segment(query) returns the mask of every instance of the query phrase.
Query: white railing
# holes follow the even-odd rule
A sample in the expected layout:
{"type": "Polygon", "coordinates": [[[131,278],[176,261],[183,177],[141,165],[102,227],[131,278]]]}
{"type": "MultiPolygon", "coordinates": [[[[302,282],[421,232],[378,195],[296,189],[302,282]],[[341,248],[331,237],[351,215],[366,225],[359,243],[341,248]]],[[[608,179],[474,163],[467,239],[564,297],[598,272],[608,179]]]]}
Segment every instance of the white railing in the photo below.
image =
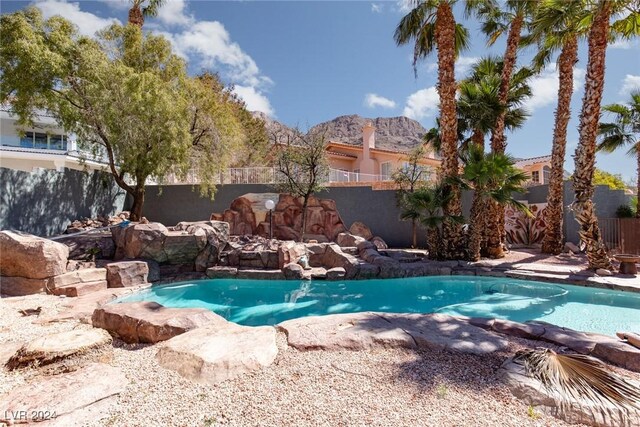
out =
{"type": "MultiPolygon", "coordinates": [[[[219,184],[274,184],[284,182],[277,168],[273,167],[249,167],[247,168],[230,168],[221,173],[216,181],[219,184]]],[[[336,182],[361,182],[366,183],[371,182],[392,181],[391,175],[383,175],[367,174],[351,172],[335,169],[330,169],[327,182],[331,183],[336,182]]],[[[190,172],[185,179],[181,179],[174,175],[169,175],[163,180],[162,184],[166,185],[189,184],[197,184],[201,181],[195,172],[190,172]]],[[[148,184],[157,184],[154,182],[148,182],[148,184]]]]}

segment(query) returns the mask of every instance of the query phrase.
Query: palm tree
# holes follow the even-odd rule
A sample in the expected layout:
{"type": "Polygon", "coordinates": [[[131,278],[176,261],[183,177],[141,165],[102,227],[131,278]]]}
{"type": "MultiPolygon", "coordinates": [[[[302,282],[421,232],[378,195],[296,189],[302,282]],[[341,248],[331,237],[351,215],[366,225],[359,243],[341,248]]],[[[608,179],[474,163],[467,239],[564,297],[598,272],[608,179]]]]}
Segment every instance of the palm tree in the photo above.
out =
{"type": "MultiPolygon", "coordinates": [[[[456,22],[451,7],[457,0],[415,0],[415,8],[402,18],[395,31],[394,39],[399,46],[414,41],[414,71],[418,60],[428,56],[436,48],[438,61],[438,91],[440,100],[441,148],[443,159],[442,173],[446,177],[455,178],[458,174],[458,162],[457,143],[456,84],[454,72],[456,58],[459,52],[467,47],[469,38],[468,31],[456,22]]],[[[452,221],[445,220],[443,227],[443,238],[446,244],[445,256],[452,259],[459,258],[464,255],[462,226],[452,221]]],[[[460,190],[454,184],[450,189],[451,195],[444,209],[445,217],[461,215],[461,207],[460,190]]]]}
{"type": "Polygon", "coordinates": [[[139,27],[143,26],[146,17],[153,17],[157,16],[159,8],[162,7],[166,0],[130,0],[132,4],[128,14],[128,23],[139,27]]]}
{"type": "Polygon", "coordinates": [[[471,210],[469,237],[469,258],[473,261],[479,260],[481,253],[482,234],[487,225],[486,205],[489,200],[504,206],[510,204],[528,213],[526,206],[512,198],[513,192],[523,192],[522,184],[528,179],[528,175],[514,167],[515,160],[507,155],[500,153],[485,153],[482,147],[472,144],[464,154],[465,167],[460,177],[460,184],[462,188],[474,190],[474,199],[471,210]]]}
{"type": "MultiPolygon", "coordinates": [[[[640,201],[640,91],[636,91],[631,93],[631,100],[627,105],[621,104],[613,104],[607,105],[602,108],[605,112],[614,115],[614,122],[600,124],[599,131],[602,140],[596,149],[607,152],[611,152],[623,147],[629,146],[628,154],[637,158],[637,191],[640,201]]],[[[640,219],[640,209],[636,209],[636,217],[640,219]]]]}
{"type": "Polygon", "coordinates": [[[453,222],[457,224],[462,224],[463,220],[463,216],[449,216],[444,213],[444,207],[448,204],[451,194],[448,187],[440,183],[432,186],[420,188],[412,193],[406,193],[401,208],[401,220],[418,220],[427,230],[427,248],[429,257],[433,259],[442,259],[444,256],[445,243],[443,237],[443,229],[445,224],[449,222],[453,222]]]}
{"type": "MultiPolygon", "coordinates": [[[[522,68],[514,73],[511,79],[506,106],[501,105],[498,98],[501,79],[502,61],[492,58],[484,58],[474,66],[471,76],[461,83],[459,89],[458,111],[460,119],[466,123],[467,128],[473,129],[470,141],[474,146],[479,147],[484,151],[484,141],[485,135],[493,130],[498,116],[506,107],[505,124],[508,129],[514,129],[522,126],[529,113],[520,106],[531,94],[531,90],[527,83],[528,79],[534,74],[527,68],[522,68]]],[[[479,244],[490,257],[497,258],[504,256],[499,232],[492,232],[500,226],[492,215],[493,209],[493,201],[489,198],[482,198],[481,192],[475,192],[472,204],[472,216],[481,215],[484,220],[483,224],[475,226],[476,230],[482,229],[484,235],[479,244]]],[[[468,139],[463,145],[463,152],[468,145],[468,139]]],[[[463,154],[463,162],[467,161],[463,154]]]]}
{"type": "Polygon", "coordinates": [[[576,219],[580,226],[579,233],[581,240],[585,243],[589,267],[593,269],[612,269],[612,265],[601,235],[592,199],[594,190],[593,177],[595,165],[596,140],[598,132],[602,95],[604,86],[605,64],[606,51],[610,28],[610,20],[612,13],[612,0],[599,0],[595,6],[593,20],[588,37],[588,61],[585,82],[585,90],[580,118],[579,133],[579,143],[575,153],[575,169],[573,181],[575,196],[573,207],[576,219]]]}
{"type": "Polygon", "coordinates": [[[540,6],[532,24],[531,41],[538,41],[539,52],[533,60],[537,68],[541,68],[547,64],[554,52],[560,50],[557,63],[559,75],[558,101],[556,110],[552,149],[551,172],[547,201],[546,215],[547,221],[542,246],[542,253],[557,254],[562,253],[564,241],[562,229],[564,177],[564,165],[566,150],[566,142],[567,128],[571,115],[570,107],[573,90],[573,68],[578,59],[578,39],[586,36],[588,30],[589,16],[584,0],[545,0],[540,6]]]}

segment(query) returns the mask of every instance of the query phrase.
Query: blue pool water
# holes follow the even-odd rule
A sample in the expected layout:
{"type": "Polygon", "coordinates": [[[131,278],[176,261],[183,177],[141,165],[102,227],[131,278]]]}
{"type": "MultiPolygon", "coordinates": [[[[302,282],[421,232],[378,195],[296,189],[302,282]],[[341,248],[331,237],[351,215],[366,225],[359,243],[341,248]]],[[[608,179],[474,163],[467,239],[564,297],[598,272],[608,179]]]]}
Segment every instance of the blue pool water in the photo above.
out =
{"type": "Polygon", "coordinates": [[[435,312],[456,315],[501,318],[522,322],[529,320],[539,320],[574,329],[614,335],[616,331],[640,331],[640,293],[633,293],[503,278],[452,276],[434,276],[413,278],[332,282],[236,280],[205,280],[175,283],[152,287],[117,300],[117,302],[154,301],[168,307],[199,307],[209,309],[231,321],[246,325],[271,325],[290,319],[304,316],[367,311],[424,313],[435,312]]]}

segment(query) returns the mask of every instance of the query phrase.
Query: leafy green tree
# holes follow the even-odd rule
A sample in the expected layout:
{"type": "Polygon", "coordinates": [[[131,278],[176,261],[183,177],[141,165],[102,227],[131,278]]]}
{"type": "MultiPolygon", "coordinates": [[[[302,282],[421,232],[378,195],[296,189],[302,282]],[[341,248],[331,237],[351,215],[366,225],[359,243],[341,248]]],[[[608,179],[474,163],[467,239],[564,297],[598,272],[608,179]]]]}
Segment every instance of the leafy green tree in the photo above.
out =
{"type": "MultiPolygon", "coordinates": [[[[433,51],[437,51],[438,71],[438,89],[440,104],[440,111],[441,135],[442,173],[444,177],[455,178],[458,174],[458,159],[456,99],[455,60],[459,53],[468,47],[469,35],[467,30],[455,20],[452,8],[457,0],[415,0],[413,9],[400,20],[393,37],[399,46],[414,42],[414,71],[418,60],[428,57],[433,51]]],[[[444,222],[444,238],[447,248],[445,252],[447,258],[456,259],[463,255],[464,245],[461,225],[450,222],[444,222]]],[[[454,186],[451,190],[451,197],[447,199],[445,210],[446,216],[454,217],[461,214],[460,190],[454,186]]]]}
{"type": "Polygon", "coordinates": [[[77,134],[80,148],[91,152],[93,156],[105,159],[109,171],[116,181],[133,199],[131,218],[135,221],[142,216],[146,180],[150,178],[162,181],[169,173],[182,177],[194,170],[202,179],[202,191],[210,195],[215,191],[214,181],[242,139],[242,129],[230,105],[201,80],[187,77],[185,62],[172,53],[170,43],[162,37],[142,33],[139,27],[133,25],[121,26],[115,25],[101,32],[96,39],[79,36],[74,25],[58,15],[44,21],[39,9],[32,7],[0,17],[0,102],[10,103],[12,111],[19,117],[19,125],[31,125],[37,110],[47,110],[67,131],[77,134]]]}
{"type": "MultiPolygon", "coordinates": [[[[392,175],[392,179],[398,188],[397,192],[398,204],[401,207],[406,205],[406,199],[409,194],[414,192],[425,185],[430,173],[429,168],[420,164],[420,160],[424,158],[428,152],[425,145],[421,144],[411,151],[407,159],[408,166],[396,170],[392,175]]],[[[412,247],[417,248],[417,225],[418,217],[404,219],[411,220],[412,226],[412,247]]]]}
{"type": "MultiPolygon", "coordinates": [[[[527,212],[526,206],[512,198],[513,192],[524,192],[522,184],[528,180],[528,175],[516,168],[514,159],[507,155],[499,153],[485,153],[482,147],[472,144],[464,154],[464,169],[460,177],[461,188],[474,190],[474,198],[470,215],[470,227],[468,237],[469,258],[474,261],[480,260],[483,230],[487,227],[488,221],[486,209],[489,200],[504,206],[508,204],[527,212]]],[[[494,247],[490,246],[487,249],[491,257],[497,257],[492,251],[494,247]]]]}
{"type": "MultiPolygon", "coordinates": [[[[631,101],[627,104],[613,104],[607,105],[602,108],[604,112],[614,116],[614,122],[601,123],[599,130],[601,140],[598,146],[598,150],[608,152],[612,152],[623,147],[628,149],[627,154],[636,158],[638,175],[637,180],[637,194],[640,199],[640,91],[631,92],[631,101]]],[[[636,216],[640,218],[640,212],[636,212],[636,216]]],[[[615,183],[620,188],[619,183],[615,183]]]]}
{"type": "Polygon", "coordinates": [[[600,169],[596,168],[594,172],[593,179],[593,185],[605,185],[614,190],[622,190],[626,189],[626,185],[620,174],[614,174],[604,171],[600,169]]]}
{"type": "Polygon", "coordinates": [[[278,186],[279,190],[303,199],[302,214],[302,221],[299,240],[303,242],[306,230],[307,208],[309,199],[313,194],[323,190],[329,174],[329,167],[326,155],[326,147],[327,141],[325,132],[320,131],[303,134],[296,130],[292,135],[292,139],[288,145],[280,147],[277,160],[278,170],[283,179],[283,183],[278,186]]]}
{"type": "Polygon", "coordinates": [[[131,4],[131,7],[128,14],[128,22],[141,28],[143,25],[146,17],[153,17],[157,16],[159,8],[165,4],[166,0],[130,0],[131,4]]]}

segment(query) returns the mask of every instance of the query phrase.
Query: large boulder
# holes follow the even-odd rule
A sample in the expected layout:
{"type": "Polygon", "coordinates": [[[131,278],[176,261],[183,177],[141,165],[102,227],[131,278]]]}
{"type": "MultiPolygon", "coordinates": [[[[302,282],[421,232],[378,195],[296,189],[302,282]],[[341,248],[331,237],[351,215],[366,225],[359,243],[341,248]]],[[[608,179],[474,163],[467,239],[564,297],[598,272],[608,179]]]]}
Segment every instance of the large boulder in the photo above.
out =
{"type": "Polygon", "coordinates": [[[94,258],[99,259],[112,259],[115,255],[115,244],[111,232],[102,232],[98,233],[63,236],[56,241],[69,247],[69,258],[75,260],[85,260],[94,258]]]}
{"type": "Polygon", "coordinates": [[[474,354],[487,354],[508,348],[508,341],[498,335],[471,325],[459,318],[440,314],[415,314],[362,312],[298,318],[280,323],[278,327],[286,333],[289,345],[299,350],[365,350],[375,348],[397,347],[419,349],[449,350],[474,354]]]}
{"type": "Polygon", "coordinates": [[[0,398],[0,424],[29,423],[45,425],[49,427],[64,427],[78,425],[84,425],[89,420],[95,420],[103,418],[116,403],[118,394],[124,391],[128,381],[123,372],[118,368],[102,363],[93,363],[80,368],[72,372],[46,377],[42,377],[28,384],[18,386],[0,398]]]}
{"type": "Polygon", "coordinates": [[[307,250],[306,246],[302,243],[298,243],[294,241],[285,241],[280,244],[277,251],[278,253],[278,268],[283,268],[286,264],[293,263],[297,263],[303,255],[307,254],[307,250]]]}
{"type": "Polygon", "coordinates": [[[355,221],[349,229],[349,232],[354,235],[364,238],[366,240],[371,240],[374,236],[370,229],[367,225],[360,221],[355,221]]]}
{"type": "Polygon", "coordinates": [[[106,277],[107,283],[109,288],[125,287],[129,287],[147,283],[149,271],[149,267],[147,263],[142,261],[121,261],[119,262],[110,263],[106,265],[106,277]]]}
{"type": "Polygon", "coordinates": [[[247,327],[228,322],[224,324],[212,323],[173,338],[164,343],[156,354],[156,358],[161,366],[175,371],[187,378],[199,383],[212,385],[270,365],[275,360],[278,351],[276,343],[276,332],[274,328],[269,326],[255,327],[247,327]]]}
{"type": "Polygon", "coordinates": [[[45,293],[47,291],[47,287],[49,280],[48,278],[42,279],[32,279],[21,277],[10,277],[2,276],[0,279],[0,294],[10,296],[21,296],[41,293],[45,293]]]}
{"type": "Polygon", "coordinates": [[[302,280],[304,277],[304,271],[303,267],[296,263],[290,263],[285,265],[282,269],[284,276],[287,280],[302,280]]]}
{"type": "Polygon", "coordinates": [[[365,240],[364,238],[352,234],[347,232],[343,233],[339,233],[336,238],[336,243],[341,247],[356,247],[358,243],[359,243],[365,240]]]}
{"type": "Polygon", "coordinates": [[[0,276],[21,277],[31,279],[43,279],[65,273],[69,254],[69,249],[66,245],[25,233],[5,230],[0,232],[0,276]]]}
{"type": "Polygon", "coordinates": [[[180,222],[172,231],[160,223],[136,224],[123,228],[118,227],[112,230],[116,247],[116,259],[126,258],[131,259],[141,258],[154,260],[159,263],[178,264],[191,264],[198,271],[204,272],[207,268],[216,264],[219,259],[220,251],[226,244],[229,234],[229,226],[226,222],[214,221],[202,221],[198,222],[180,222]]]}
{"type": "Polygon", "coordinates": [[[103,328],[128,343],[154,343],[170,339],[175,336],[209,323],[222,324],[226,323],[225,319],[209,310],[197,308],[167,308],[155,302],[136,302],[132,303],[110,304],[94,310],[91,320],[94,327],[103,328]]]}
{"type": "Polygon", "coordinates": [[[106,269],[102,268],[87,268],[69,272],[49,279],[48,291],[56,295],[64,295],[70,297],[77,297],[101,290],[107,289],[106,269]]]}
{"type": "Polygon", "coordinates": [[[76,329],[53,334],[37,338],[25,344],[17,350],[15,354],[9,359],[6,365],[10,369],[27,366],[41,366],[70,356],[84,353],[90,350],[102,347],[111,343],[112,339],[108,332],[102,329],[93,328],[91,329],[76,329]]]}
{"type": "Polygon", "coordinates": [[[358,259],[354,256],[343,252],[337,244],[328,244],[323,259],[323,265],[329,269],[336,267],[343,267],[346,273],[345,278],[350,279],[354,278],[358,275],[359,265],[358,259]]]}

